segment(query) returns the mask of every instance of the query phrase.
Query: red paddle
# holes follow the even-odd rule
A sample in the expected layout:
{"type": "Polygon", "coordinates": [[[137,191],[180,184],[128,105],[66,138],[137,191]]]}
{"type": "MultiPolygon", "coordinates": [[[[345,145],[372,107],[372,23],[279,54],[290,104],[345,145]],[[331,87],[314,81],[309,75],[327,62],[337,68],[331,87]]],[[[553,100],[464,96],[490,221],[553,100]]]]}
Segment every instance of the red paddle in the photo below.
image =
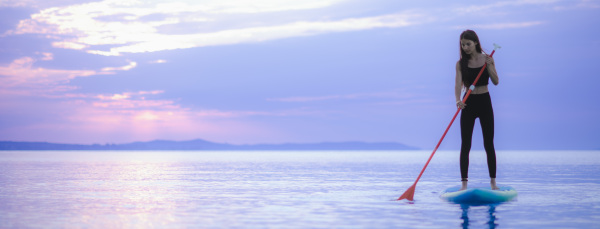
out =
{"type": "MultiPolygon", "coordinates": [[[[418,182],[435,153],[452,125],[457,116],[462,109],[458,108],[452,119],[450,123],[447,127],[444,133],[433,151],[419,175],[413,185],[408,188],[398,199],[399,200],[406,199],[410,201],[414,201],[414,194],[417,182],[418,182]]],[[[463,99],[462,102],[465,103],[475,86],[481,75],[486,68],[487,61],[483,66],[473,83],[470,87],[463,99]]],[[[497,49],[502,48],[498,45],[494,43],[494,49],[490,55],[491,58],[497,49]]]]}

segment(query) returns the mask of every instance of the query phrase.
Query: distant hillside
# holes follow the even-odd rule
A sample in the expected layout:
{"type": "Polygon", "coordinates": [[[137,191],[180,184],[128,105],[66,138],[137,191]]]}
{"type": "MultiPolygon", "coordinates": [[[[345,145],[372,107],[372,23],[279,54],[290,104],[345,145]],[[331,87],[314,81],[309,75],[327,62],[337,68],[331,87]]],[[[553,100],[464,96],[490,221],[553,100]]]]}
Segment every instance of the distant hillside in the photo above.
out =
{"type": "Polygon", "coordinates": [[[198,139],[189,141],[174,141],[158,140],[146,142],[137,142],[121,144],[94,144],[90,145],[74,144],[64,144],[41,142],[24,142],[0,141],[0,150],[413,150],[417,148],[398,143],[390,142],[375,143],[357,142],[331,142],[302,144],[298,143],[276,144],[262,144],[240,145],[216,143],[198,139]]]}

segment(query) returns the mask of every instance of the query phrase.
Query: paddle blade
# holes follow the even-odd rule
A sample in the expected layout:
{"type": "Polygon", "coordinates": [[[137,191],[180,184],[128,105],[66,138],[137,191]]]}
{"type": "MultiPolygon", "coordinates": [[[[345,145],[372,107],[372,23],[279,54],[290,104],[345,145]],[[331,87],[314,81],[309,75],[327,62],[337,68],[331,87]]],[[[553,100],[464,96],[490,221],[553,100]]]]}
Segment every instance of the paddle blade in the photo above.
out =
{"type": "Polygon", "coordinates": [[[406,200],[413,201],[414,199],[414,194],[416,186],[416,184],[414,184],[406,190],[397,200],[408,199],[406,200]]]}

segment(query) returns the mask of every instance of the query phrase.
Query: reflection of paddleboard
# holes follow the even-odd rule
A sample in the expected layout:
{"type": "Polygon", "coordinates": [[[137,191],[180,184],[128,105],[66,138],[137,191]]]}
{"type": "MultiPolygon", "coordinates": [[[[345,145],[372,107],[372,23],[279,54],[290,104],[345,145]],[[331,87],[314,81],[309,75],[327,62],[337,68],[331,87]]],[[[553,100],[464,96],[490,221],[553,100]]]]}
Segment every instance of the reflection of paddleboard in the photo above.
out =
{"type": "Polygon", "coordinates": [[[513,188],[509,186],[500,186],[498,190],[493,190],[489,187],[467,188],[469,189],[460,191],[460,186],[457,186],[446,189],[441,195],[440,198],[444,199],[451,202],[462,204],[478,205],[499,203],[509,201],[517,196],[517,191],[513,188]]]}

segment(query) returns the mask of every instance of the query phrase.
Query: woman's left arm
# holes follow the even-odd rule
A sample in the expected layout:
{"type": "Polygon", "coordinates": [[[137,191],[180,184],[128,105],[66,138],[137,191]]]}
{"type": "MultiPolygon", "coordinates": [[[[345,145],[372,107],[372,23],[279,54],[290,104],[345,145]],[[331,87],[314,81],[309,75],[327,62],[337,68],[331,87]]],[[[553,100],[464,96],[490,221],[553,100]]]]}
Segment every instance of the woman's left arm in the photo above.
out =
{"type": "Polygon", "coordinates": [[[491,80],[494,85],[498,85],[499,81],[498,75],[495,66],[494,59],[488,55],[486,58],[487,68],[491,80]]]}

